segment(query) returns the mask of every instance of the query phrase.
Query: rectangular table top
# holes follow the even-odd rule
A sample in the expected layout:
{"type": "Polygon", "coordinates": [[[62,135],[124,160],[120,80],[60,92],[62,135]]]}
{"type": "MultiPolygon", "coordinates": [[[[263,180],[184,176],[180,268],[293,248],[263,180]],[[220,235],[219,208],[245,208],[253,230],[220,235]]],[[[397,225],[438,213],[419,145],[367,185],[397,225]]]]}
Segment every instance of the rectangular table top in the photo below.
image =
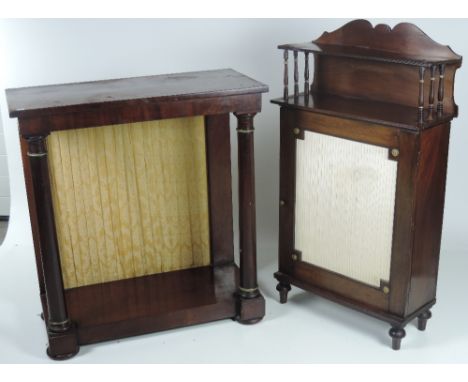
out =
{"type": "Polygon", "coordinates": [[[91,107],[110,106],[127,101],[155,102],[162,101],[174,101],[201,98],[208,98],[268,92],[267,86],[244,75],[232,69],[214,70],[128,78],[97,81],[6,89],[10,117],[20,117],[24,116],[33,117],[49,114],[75,112],[91,107]]]}

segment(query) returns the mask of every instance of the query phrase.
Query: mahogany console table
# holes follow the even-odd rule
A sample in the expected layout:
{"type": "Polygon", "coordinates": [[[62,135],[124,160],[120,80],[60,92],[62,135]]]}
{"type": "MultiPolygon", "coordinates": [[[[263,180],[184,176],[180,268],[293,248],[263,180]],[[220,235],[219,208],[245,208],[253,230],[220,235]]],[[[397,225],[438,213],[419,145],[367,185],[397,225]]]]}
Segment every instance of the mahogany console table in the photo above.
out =
{"type": "Polygon", "coordinates": [[[65,359],[76,354],[80,345],[233,317],[241,323],[257,323],[265,314],[264,300],[257,287],[255,212],[253,118],[261,109],[261,93],[269,91],[266,86],[233,70],[227,69],[210,71],[11,89],[7,90],[10,117],[18,119],[25,176],[41,297],[49,342],[47,353],[52,359],[65,359]],[[240,268],[234,263],[232,214],[229,115],[231,111],[238,118],[240,268]]]}

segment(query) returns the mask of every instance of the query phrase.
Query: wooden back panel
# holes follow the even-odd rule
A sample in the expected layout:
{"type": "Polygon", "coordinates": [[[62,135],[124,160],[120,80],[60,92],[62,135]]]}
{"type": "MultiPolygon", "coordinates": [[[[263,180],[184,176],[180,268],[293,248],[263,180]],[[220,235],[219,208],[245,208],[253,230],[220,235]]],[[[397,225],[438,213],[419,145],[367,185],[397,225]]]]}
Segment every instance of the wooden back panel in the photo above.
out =
{"type": "MultiPolygon", "coordinates": [[[[418,108],[419,84],[418,67],[384,62],[379,62],[332,56],[315,55],[315,71],[313,87],[313,92],[339,95],[344,97],[363,98],[403,105],[418,108]]],[[[444,112],[457,115],[457,105],[455,104],[453,91],[455,72],[457,68],[456,64],[446,65],[445,74],[444,112]]],[[[429,106],[430,79],[431,75],[430,70],[426,70],[424,77],[424,90],[425,108],[429,106]]],[[[439,84],[439,78],[436,74],[434,85],[437,90],[439,84]]]]}
{"type": "Polygon", "coordinates": [[[385,24],[380,24],[373,27],[369,20],[353,20],[342,27],[332,32],[324,32],[321,37],[313,41],[316,45],[331,45],[362,48],[376,51],[396,53],[404,57],[413,57],[417,56],[430,58],[432,60],[448,61],[451,60],[461,60],[461,57],[452,51],[450,47],[438,43],[433,40],[414,24],[406,23],[401,23],[392,28],[385,24]]]}

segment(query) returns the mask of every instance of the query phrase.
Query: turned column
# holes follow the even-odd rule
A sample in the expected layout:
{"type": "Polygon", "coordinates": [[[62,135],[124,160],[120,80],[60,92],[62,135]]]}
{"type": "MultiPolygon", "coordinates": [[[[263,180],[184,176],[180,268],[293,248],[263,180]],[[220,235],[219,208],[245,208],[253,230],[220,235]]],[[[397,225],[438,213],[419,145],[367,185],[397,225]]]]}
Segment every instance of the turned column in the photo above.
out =
{"type": "Polygon", "coordinates": [[[254,134],[253,119],[256,114],[240,114],[236,113],[238,124],[237,132],[238,136],[238,161],[239,195],[239,224],[240,246],[240,273],[239,296],[242,298],[253,298],[259,295],[257,280],[256,249],[256,223],[255,200],[255,179],[254,156],[254,134]]]}
{"type": "Polygon", "coordinates": [[[47,154],[45,142],[45,137],[41,136],[27,137],[28,146],[28,150],[27,154],[30,164],[33,189],[38,220],[38,227],[41,251],[41,257],[48,312],[47,328],[51,333],[62,333],[69,329],[71,324],[67,312],[64,295],[64,291],[57,240],[56,235],[51,193],[49,177],[47,154]]]}

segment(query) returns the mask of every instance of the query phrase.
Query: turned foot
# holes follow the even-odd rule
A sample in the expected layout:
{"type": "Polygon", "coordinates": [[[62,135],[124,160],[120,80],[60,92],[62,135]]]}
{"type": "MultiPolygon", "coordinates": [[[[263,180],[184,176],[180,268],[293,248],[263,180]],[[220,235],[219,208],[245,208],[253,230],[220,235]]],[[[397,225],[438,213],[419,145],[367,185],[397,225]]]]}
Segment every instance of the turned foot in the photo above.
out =
{"type": "Polygon", "coordinates": [[[287,299],[288,293],[291,289],[291,288],[290,284],[286,283],[279,282],[277,285],[276,290],[279,292],[280,296],[280,303],[283,304],[287,302],[287,299]]]}
{"type": "Polygon", "coordinates": [[[431,318],[432,316],[431,312],[428,310],[419,315],[418,318],[418,326],[417,324],[418,330],[423,331],[426,329],[427,320],[431,318]]]}
{"type": "Polygon", "coordinates": [[[55,361],[64,361],[74,357],[79,351],[79,347],[76,348],[76,350],[70,353],[62,354],[53,354],[49,346],[46,350],[46,352],[49,357],[50,358],[55,361]]]}
{"type": "Polygon", "coordinates": [[[406,333],[404,329],[399,327],[392,327],[389,332],[389,334],[392,338],[392,349],[395,350],[399,350],[401,345],[401,339],[405,337],[406,333]]]}

